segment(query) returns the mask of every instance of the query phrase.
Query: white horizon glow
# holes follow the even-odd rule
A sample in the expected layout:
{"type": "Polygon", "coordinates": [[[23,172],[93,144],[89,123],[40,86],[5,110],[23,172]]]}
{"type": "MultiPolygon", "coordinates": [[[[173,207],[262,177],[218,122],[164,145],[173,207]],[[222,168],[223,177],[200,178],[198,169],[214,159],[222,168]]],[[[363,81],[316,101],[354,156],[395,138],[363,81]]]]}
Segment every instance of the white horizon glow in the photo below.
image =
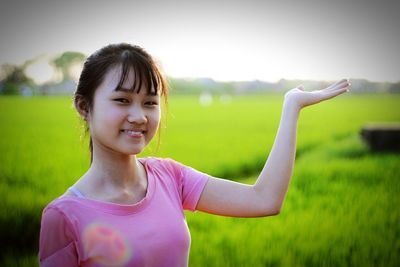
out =
{"type": "MultiPolygon", "coordinates": [[[[332,80],[344,78],[357,78],[381,82],[400,82],[400,54],[397,49],[400,45],[400,20],[397,14],[395,1],[387,0],[380,2],[360,2],[353,0],[324,1],[308,0],[304,2],[286,0],[278,1],[205,1],[200,2],[169,0],[161,2],[149,0],[144,3],[127,2],[120,5],[113,5],[108,2],[102,2],[94,6],[88,1],[83,0],[76,4],[53,1],[32,5],[12,0],[0,12],[0,35],[2,39],[0,46],[0,64],[8,63],[19,64],[43,54],[53,56],[68,51],[77,51],[88,55],[106,44],[124,42],[140,45],[159,61],[167,75],[176,78],[194,78],[207,77],[219,81],[261,80],[275,83],[278,79],[332,80]]],[[[42,65],[43,73],[31,71],[37,80],[45,80],[47,70],[42,65]]]]}
{"type": "Polygon", "coordinates": [[[48,61],[45,61],[42,60],[35,62],[27,66],[25,72],[28,77],[32,78],[35,83],[41,85],[54,79],[55,72],[54,68],[50,65],[48,61]]]}

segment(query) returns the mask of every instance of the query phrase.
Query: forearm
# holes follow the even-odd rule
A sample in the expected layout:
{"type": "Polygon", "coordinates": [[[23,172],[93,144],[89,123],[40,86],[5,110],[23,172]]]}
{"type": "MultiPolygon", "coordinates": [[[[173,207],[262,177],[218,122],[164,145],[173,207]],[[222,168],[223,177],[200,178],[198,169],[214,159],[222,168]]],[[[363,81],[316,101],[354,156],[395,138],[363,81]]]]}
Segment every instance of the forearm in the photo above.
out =
{"type": "Polygon", "coordinates": [[[254,186],[254,188],[259,196],[261,201],[271,210],[275,210],[279,211],[284,200],[292,174],[295,159],[297,132],[297,123],[300,111],[300,109],[289,101],[284,101],[280,122],[276,137],[268,158],[263,169],[254,186]]]}
{"type": "Polygon", "coordinates": [[[294,165],[296,149],[297,127],[297,123],[301,109],[306,107],[334,97],[340,95],[348,90],[349,83],[347,79],[342,80],[324,89],[315,91],[308,92],[301,86],[292,89],[285,94],[280,123],[275,140],[268,158],[262,171],[258,179],[254,185],[243,184],[222,179],[210,177],[201,195],[197,205],[197,209],[205,212],[227,216],[244,217],[256,217],[274,215],[279,213],[287,191],[294,165]]]}

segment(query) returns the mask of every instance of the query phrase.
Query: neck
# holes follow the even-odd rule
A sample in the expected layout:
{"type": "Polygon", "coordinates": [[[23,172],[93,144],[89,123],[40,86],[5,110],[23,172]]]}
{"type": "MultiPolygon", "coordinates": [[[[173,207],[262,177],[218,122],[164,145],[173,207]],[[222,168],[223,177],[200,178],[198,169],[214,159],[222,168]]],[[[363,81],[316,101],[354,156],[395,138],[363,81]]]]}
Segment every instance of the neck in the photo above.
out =
{"type": "Polygon", "coordinates": [[[118,188],[122,189],[135,187],[136,186],[143,182],[144,173],[143,167],[137,159],[136,155],[125,155],[113,152],[102,153],[94,148],[93,155],[93,160],[91,166],[88,171],[89,177],[93,177],[95,181],[93,181],[96,185],[101,186],[111,186],[117,189],[118,188]]]}
{"type": "Polygon", "coordinates": [[[148,183],[147,176],[144,166],[137,160],[136,155],[126,155],[112,151],[107,151],[94,147],[93,152],[93,160],[89,169],[78,181],[75,185],[86,197],[103,201],[127,204],[131,204],[136,203],[145,197],[147,190],[148,183]]]}

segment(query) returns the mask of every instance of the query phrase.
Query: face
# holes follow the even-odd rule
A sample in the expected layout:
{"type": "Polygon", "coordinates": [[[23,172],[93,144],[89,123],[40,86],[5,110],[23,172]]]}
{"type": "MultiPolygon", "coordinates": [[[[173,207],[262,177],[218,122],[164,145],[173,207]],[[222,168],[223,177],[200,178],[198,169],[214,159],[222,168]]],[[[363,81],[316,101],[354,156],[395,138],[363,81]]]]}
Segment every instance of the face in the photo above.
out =
{"type": "MultiPolygon", "coordinates": [[[[120,79],[121,67],[114,67],[109,70],[102,83],[96,90],[93,101],[93,106],[88,118],[89,128],[93,143],[93,149],[94,153],[99,149],[104,151],[129,155],[135,155],[141,152],[152,139],[157,131],[160,120],[160,95],[149,95],[143,84],[140,93],[123,90],[115,90],[120,79]]],[[[135,79],[133,70],[131,71],[121,88],[131,88],[135,79]]]]}

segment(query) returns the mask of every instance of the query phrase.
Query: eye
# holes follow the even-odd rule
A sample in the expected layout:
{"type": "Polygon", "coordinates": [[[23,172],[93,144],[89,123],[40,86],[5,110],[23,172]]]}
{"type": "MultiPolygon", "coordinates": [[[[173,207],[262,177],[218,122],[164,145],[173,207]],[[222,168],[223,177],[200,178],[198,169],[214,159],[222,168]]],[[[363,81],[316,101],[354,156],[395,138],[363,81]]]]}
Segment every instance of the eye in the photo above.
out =
{"type": "Polygon", "coordinates": [[[145,104],[147,106],[157,106],[158,104],[158,102],[154,101],[146,101],[145,104]]]}
{"type": "Polygon", "coordinates": [[[114,101],[125,104],[129,103],[129,100],[125,98],[117,98],[115,99],[114,100],[114,101]]]}

